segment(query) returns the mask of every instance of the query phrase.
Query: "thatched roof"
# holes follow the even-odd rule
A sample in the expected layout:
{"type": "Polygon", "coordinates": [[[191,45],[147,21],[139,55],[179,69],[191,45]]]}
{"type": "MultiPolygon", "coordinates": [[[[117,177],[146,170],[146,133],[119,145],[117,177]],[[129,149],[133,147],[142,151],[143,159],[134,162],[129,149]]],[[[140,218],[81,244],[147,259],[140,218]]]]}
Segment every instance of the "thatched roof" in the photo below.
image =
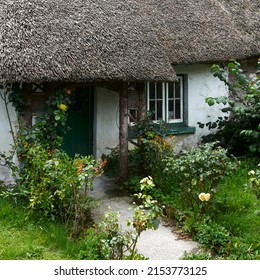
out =
{"type": "Polygon", "coordinates": [[[175,73],[170,64],[209,62],[226,60],[232,57],[242,58],[260,55],[259,36],[259,0],[123,0],[0,0],[0,82],[7,81],[88,81],[121,80],[125,81],[134,80],[175,80],[175,73]]]}
{"type": "Polygon", "coordinates": [[[186,64],[197,63],[220,62],[226,61],[231,58],[242,59],[260,55],[260,0],[159,0],[144,1],[148,3],[146,10],[160,40],[165,48],[167,54],[173,64],[186,64]]]}

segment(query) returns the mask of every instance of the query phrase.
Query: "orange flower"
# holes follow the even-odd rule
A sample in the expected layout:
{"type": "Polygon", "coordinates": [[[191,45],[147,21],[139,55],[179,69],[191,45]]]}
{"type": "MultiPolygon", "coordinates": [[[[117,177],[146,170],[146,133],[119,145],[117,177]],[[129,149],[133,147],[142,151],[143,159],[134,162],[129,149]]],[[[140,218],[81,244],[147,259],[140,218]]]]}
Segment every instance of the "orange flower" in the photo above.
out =
{"type": "Polygon", "coordinates": [[[107,162],[107,159],[103,160],[101,160],[100,165],[100,169],[102,169],[106,166],[107,162]]]}
{"type": "Polygon", "coordinates": [[[83,168],[84,168],[85,165],[79,160],[76,160],[74,163],[74,164],[77,168],[77,173],[81,173],[83,168]]]}

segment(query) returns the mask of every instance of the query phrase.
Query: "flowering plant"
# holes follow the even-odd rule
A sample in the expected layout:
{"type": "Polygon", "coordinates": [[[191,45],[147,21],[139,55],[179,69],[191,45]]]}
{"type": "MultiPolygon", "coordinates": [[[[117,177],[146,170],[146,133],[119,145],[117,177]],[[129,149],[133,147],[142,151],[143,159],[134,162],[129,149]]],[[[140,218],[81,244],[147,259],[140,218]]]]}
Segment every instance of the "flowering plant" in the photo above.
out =
{"type": "Polygon", "coordinates": [[[252,170],[248,172],[249,177],[250,175],[249,181],[249,185],[250,187],[253,191],[259,200],[260,196],[260,164],[258,164],[258,166],[256,170],[252,170]]]}
{"type": "Polygon", "coordinates": [[[202,207],[200,201],[209,201],[218,191],[219,185],[222,179],[236,168],[237,162],[235,158],[229,157],[227,155],[227,151],[223,148],[219,147],[215,147],[215,143],[208,143],[198,147],[183,151],[181,155],[174,157],[170,157],[164,160],[166,164],[164,171],[164,175],[175,179],[176,189],[179,189],[183,205],[190,208],[193,211],[199,207],[202,207]]]}
{"type": "MultiPolygon", "coordinates": [[[[94,160],[92,156],[85,157],[77,155],[72,159],[64,152],[57,149],[50,151],[44,148],[40,145],[33,145],[29,147],[23,162],[20,174],[19,185],[20,195],[27,201],[28,207],[33,213],[53,219],[59,219],[66,225],[81,221],[86,216],[86,212],[89,208],[87,194],[88,190],[92,188],[92,184],[95,177],[102,173],[102,168],[99,163],[94,160]],[[99,173],[95,173],[98,168],[99,173]]],[[[75,228],[79,226],[78,223],[75,228]]]]}

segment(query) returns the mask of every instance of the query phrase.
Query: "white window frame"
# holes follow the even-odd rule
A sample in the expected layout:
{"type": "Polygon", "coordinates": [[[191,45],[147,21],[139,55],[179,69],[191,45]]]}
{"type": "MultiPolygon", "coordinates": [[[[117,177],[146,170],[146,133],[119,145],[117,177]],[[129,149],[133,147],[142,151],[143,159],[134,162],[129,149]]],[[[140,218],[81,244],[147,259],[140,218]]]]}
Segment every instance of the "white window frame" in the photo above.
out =
{"type": "MultiPolygon", "coordinates": [[[[162,116],[163,114],[162,120],[166,122],[167,123],[183,123],[184,121],[184,93],[183,76],[178,76],[178,78],[180,85],[180,98],[178,98],[180,101],[180,118],[176,119],[170,119],[169,121],[169,112],[168,108],[169,104],[168,102],[169,100],[169,83],[173,83],[174,89],[175,87],[175,82],[160,82],[162,85],[162,103],[163,101],[162,116]]],[[[147,103],[147,108],[149,112],[150,110],[150,101],[153,100],[158,100],[157,98],[151,99],[150,98],[150,82],[146,83],[147,103]]],[[[155,90],[157,90],[157,83],[159,82],[154,82],[155,84],[155,90]]],[[[176,99],[175,96],[173,97],[174,101],[176,99]]],[[[155,122],[159,121],[156,118],[155,122]]]]}

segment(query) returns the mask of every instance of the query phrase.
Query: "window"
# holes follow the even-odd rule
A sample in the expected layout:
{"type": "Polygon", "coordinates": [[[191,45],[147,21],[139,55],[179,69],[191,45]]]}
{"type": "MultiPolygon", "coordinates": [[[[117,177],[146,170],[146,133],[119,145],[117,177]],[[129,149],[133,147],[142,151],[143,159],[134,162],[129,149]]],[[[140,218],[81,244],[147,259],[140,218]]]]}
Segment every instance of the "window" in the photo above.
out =
{"type": "Polygon", "coordinates": [[[179,76],[177,82],[148,82],[146,87],[147,91],[147,106],[148,111],[152,112],[152,118],[154,121],[163,120],[168,123],[184,123],[184,92],[183,77],[179,76]]]}

